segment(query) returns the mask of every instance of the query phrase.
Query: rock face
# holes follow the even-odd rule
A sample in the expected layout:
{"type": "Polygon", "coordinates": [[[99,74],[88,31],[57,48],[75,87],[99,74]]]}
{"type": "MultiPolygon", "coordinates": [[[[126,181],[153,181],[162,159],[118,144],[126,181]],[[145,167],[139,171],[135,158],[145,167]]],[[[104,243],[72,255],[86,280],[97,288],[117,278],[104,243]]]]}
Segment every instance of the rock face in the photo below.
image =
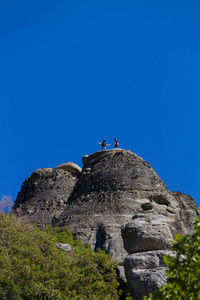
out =
{"type": "Polygon", "coordinates": [[[67,252],[71,252],[71,250],[72,250],[70,245],[69,244],[57,243],[56,246],[58,249],[61,249],[67,252]]]}
{"type": "Polygon", "coordinates": [[[130,292],[134,299],[143,299],[144,295],[155,292],[155,290],[159,289],[162,285],[165,285],[166,281],[165,268],[166,266],[163,260],[163,254],[173,255],[171,251],[161,250],[153,251],[141,252],[128,255],[124,262],[124,267],[126,271],[126,275],[128,279],[129,287],[130,292]]]}
{"type": "Polygon", "coordinates": [[[74,173],[81,173],[82,169],[83,168],[81,168],[77,165],[72,162],[67,162],[69,163],[64,163],[57,166],[55,169],[62,169],[69,172],[74,173]]]}
{"type": "Polygon", "coordinates": [[[53,169],[51,168],[39,169],[32,173],[32,175],[25,180],[14,204],[13,211],[18,214],[23,215],[27,215],[31,221],[35,222],[39,227],[43,228],[47,225],[52,224],[52,218],[56,216],[57,217],[61,214],[66,205],[68,197],[70,196],[77,181],[81,168],[76,165],[71,163],[68,163],[63,166],[59,166],[53,169]]]}
{"type": "Polygon", "coordinates": [[[135,219],[131,222],[122,227],[122,235],[124,242],[124,246],[128,253],[134,253],[154,250],[158,250],[169,249],[171,245],[170,239],[171,241],[173,238],[172,232],[174,229],[167,221],[166,217],[162,215],[155,215],[151,213],[149,214],[137,215],[135,219]]]}
{"type": "Polygon", "coordinates": [[[166,283],[165,266],[163,259],[163,254],[169,254],[169,251],[173,237],[173,232],[177,232],[171,223],[169,223],[164,215],[155,215],[151,212],[148,214],[142,214],[135,216],[136,218],[131,222],[123,226],[122,227],[122,235],[124,242],[124,246],[129,254],[124,261],[124,265],[126,277],[128,281],[131,294],[134,299],[142,299],[145,295],[158,289],[166,283]]]}
{"type": "Polygon", "coordinates": [[[140,157],[130,151],[118,149],[99,151],[83,158],[83,169],[78,175],[64,171],[61,167],[48,171],[36,171],[24,183],[16,201],[14,208],[21,206],[21,210],[31,216],[41,227],[49,223],[58,226],[67,226],[72,232],[74,236],[90,243],[94,249],[101,248],[118,260],[119,266],[122,276],[124,269],[133,299],[142,299],[144,295],[156,290],[165,283],[165,267],[162,256],[170,251],[171,241],[175,233],[185,234],[192,231],[194,221],[197,214],[197,206],[192,198],[179,192],[170,192],[167,187],[149,164],[140,157]]]}

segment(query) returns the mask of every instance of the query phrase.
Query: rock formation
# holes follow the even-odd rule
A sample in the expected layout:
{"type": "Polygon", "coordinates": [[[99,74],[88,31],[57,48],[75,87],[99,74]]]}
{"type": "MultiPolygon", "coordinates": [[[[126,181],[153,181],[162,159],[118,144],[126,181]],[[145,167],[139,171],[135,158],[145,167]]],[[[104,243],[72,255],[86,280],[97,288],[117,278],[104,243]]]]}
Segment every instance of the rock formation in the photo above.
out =
{"type": "Polygon", "coordinates": [[[71,250],[72,250],[70,245],[69,244],[57,243],[56,246],[58,249],[61,249],[67,252],[71,252],[71,250]]]}
{"type": "Polygon", "coordinates": [[[81,173],[70,173],[61,168],[57,168],[45,171],[44,169],[34,172],[24,183],[16,201],[14,209],[20,206],[23,213],[28,215],[42,227],[50,223],[57,226],[67,226],[72,232],[74,236],[90,243],[94,249],[101,248],[118,260],[119,266],[122,276],[124,268],[131,293],[135,299],[142,299],[143,295],[155,290],[165,283],[165,268],[162,255],[170,251],[171,240],[175,233],[185,234],[192,231],[195,218],[197,214],[197,206],[192,198],[179,192],[170,192],[167,187],[149,164],[140,157],[130,151],[119,149],[99,151],[83,158],[83,168],[81,173]]]}
{"type": "Polygon", "coordinates": [[[54,217],[58,217],[62,212],[66,205],[68,199],[71,194],[76,183],[79,175],[81,171],[81,168],[75,164],[70,162],[65,164],[60,165],[53,169],[49,168],[39,169],[33,172],[31,176],[26,179],[22,185],[21,190],[18,194],[17,198],[14,204],[13,211],[20,215],[27,215],[31,221],[35,222],[39,227],[43,228],[47,225],[51,224],[54,217]]]}

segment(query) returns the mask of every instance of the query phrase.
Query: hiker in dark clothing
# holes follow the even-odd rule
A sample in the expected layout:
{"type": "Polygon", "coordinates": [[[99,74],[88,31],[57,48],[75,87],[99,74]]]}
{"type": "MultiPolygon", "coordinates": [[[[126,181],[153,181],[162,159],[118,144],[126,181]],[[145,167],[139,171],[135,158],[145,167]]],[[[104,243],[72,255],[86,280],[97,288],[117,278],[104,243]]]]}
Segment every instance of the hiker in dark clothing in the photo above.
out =
{"type": "Polygon", "coordinates": [[[110,146],[110,144],[106,144],[106,140],[104,139],[102,143],[98,142],[101,146],[102,148],[102,150],[106,150],[106,146],[110,146]]]}
{"type": "Polygon", "coordinates": [[[119,144],[119,143],[115,137],[114,142],[114,147],[117,148],[118,148],[119,144]]]}

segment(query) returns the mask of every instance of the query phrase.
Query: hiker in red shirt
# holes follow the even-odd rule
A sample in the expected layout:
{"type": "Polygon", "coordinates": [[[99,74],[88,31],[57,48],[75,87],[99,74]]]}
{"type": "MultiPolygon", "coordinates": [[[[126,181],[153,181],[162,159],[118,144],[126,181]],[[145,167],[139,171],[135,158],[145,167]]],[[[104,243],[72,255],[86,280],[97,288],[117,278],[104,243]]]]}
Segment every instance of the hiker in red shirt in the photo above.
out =
{"type": "Polygon", "coordinates": [[[114,142],[114,147],[117,148],[118,148],[119,144],[119,143],[115,137],[114,142]]]}

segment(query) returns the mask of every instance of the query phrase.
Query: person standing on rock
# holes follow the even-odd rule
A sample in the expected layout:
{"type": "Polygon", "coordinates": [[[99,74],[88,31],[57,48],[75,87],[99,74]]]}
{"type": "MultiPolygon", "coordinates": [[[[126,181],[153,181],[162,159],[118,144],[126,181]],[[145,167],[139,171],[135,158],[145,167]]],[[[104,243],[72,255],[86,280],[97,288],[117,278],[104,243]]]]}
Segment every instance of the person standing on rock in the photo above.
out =
{"type": "Polygon", "coordinates": [[[106,141],[105,138],[101,144],[98,140],[99,145],[100,144],[102,148],[102,150],[106,150],[106,146],[110,146],[110,144],[106,144],[106,141]]]}
{"type": "Polygon", "coordinates": [[[119,143],[115,137],[114,142],[114,148],[118,148],[119,144],[119,143]]]}

